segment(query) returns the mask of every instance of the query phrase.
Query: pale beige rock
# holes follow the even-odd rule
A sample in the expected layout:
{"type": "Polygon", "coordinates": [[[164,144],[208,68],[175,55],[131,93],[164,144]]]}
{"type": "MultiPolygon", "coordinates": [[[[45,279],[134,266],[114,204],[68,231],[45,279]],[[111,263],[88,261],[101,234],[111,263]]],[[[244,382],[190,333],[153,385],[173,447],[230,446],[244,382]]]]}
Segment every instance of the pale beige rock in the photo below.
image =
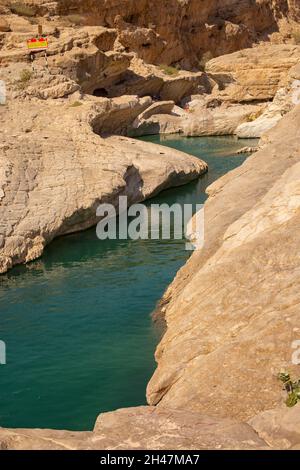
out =
{"type": "Polygon", "coordinates": [[[115,19],[115,23],[118,33],[118,40],[125,50],[127,49],[132,50],[137,53],[139,57],[149,63],[155,63],[165,48],[165,43],[153,29],[144,27],[142,28],[124,21],[122,16],[118,15],[115,19]]]}
{"type": "Polygon", "coordinates": [[[300,444],[300,406],[298,404],[292,408],[283,407],[280,409],[266,411],[256,416],[248,422],[263,440],[264,439],[269,445],[282,449],[285,448],[299,448],[300,444]]]}
{"type": "MultiPolygon", "coordinates": [[[[159,134],[164,134],[169,133],[178,132],[179,128],[177,125],[178,121],[178,111],[173,113],[173,110],[176,104],[172,101],[160,101],[154,103],[137,117],[133,123],[131,128],[128,130],[128,134],[132,136],[137,136],[159,134]],[[172,128],[172,123],[174,122],[175,126],[176,127],[172,128]]],[[[183,114],[185,112],[182,110],[183,114]]]]}
{"type": "Polygon", "coordinates": [[[175,114],[171,115],[163,114],[157,114],[152,116],[149,119],[137,122],[128,130],[128,134],[135,137],[140,136],[148,135],[165,134],[170,134],[183,133],[183,120],[176,115],[175,114]]]}
{"type": "Polygon", "coordinates": [[[165,73],[166,67],[159,67],[145,63],[136,57],[131,60],[129,70],[107,89],[108,96],[118,96],[126,94],[136,94],[140,96],[150,95],[154,98],[169,101],[171,100],[179,104],[183,98],[197,93],[198,94],[209,92],[211,88],[210,82],[207,77],[203,72],[190,72],[173,70],[172,74],[165,73]]]}
{"type": "Polygon", "coordinates": [[[6,32],[10,31],[10,27],[8,23],[4,18],[0,18],[0,32],[6,32]]]}
{"type": "Polygon", "coordinates": [[[195,73],[179,72],[178,76],[174,77],[164,77],[164,83],[162,88],[159,93],[160,98],[163,100],[172,100],[178,104],[184,97],[192,94],[203,93],[209,91],[209,85],[206,76],[201,72],[195,73]]]}
{"type": "Polygon", "coordinates": [[[237,127],[253,114],[259,112],[260,106],[246,105],[222,106],[211,109],[201,105],[198,107],[194,105],[191,112],[182,124],[182,131],[184,135],[189,136],[225,135],[231,135],[235,133],[237,127]]]}
{"type": "Polygon", "coordinates": [[[299,80],[300,78],[300,64],[298,64],[296,65],[290,69],[289,74],[289,78],[290,76],[291,80],[299,80]]]}
{"type": "Polygon", "coordinates": [[[236,129],[251,116],[260,113],[262,108],[254,105],[234,105],[230,106],[226,105],[211,109],[202,104],[198,105],[194,102],[193,106],[187,111],[182,110],[179,112],[174,111],[171,115],[168,115],[157,107],[157,111],[161,113],[152,114],[150,118],[144,119],[137,118],[133,125],[133,129],[130,129],[130,135],[165,134],[170,134],[179,133],[188,136],[203,136],[226,135],[232,135],[236,133],[236,129]]]}
{"type": "MultiPolygon", "coordinates": [[[[153,0],[150,5],[148,0],[100,0],[96,2],[92,0],[57,0],[56,13],[68,15],[71,9],[72,14],[81,14],[83,23],[104,25],[114,29],[116,16],[120,15],[123,19],[124,27],[119,29],[123,32],[122,42],[135,53],[139,53],[148,59],[154,59],[160,64],[168,64],[179,63],[184,67],[197,67],[205,54],[216,56],[233,52],[242,48],[249,47],[260,39],[265,39],[268,34],[280,28],[282,16],[289,20],[299,20],[299,8],[295,1],[289,2],[282,0],[242,0],[214,0],[203,0],[199,9],[199,0],[153,0]],[[131,33],[130,25],[136,27],[137,33],[131,33]]],[[[40,5],[40,10],[47,10],[44,0],[31,0],[40,5]]]]}
{"type": "Polygon", "coordinates": [[[35,450],[48,449],[70,450],[74,449],[101,450],[145,450],[149,449],[162,450],[173,450],[242,449],[269,449],[263,439],[259,438],[249,425],[228,419],[222,420],[191,412],[169,409],[160,409],[152,407],[139,407],[118,410],[114,412],[101,414],[98,418],[93,432],[80,432],[37,430],[10,430],[0,429],[0,449],[17,450],[26,448],[35,450]]]}
{"type": "Polygon", "coordinates": [[[35,73],[27,88],[23,91],[23,95],[31,96],[46,100],[51,99],[63,98],[74,93],[80,89],[80,86],[74,81],[67,78],[66,76],[62,75],[53,76],[48,74],[42,73],[41,74],[35,73]]]}
{"type": "Polygon", "coordinates": [[[290,45],[269,45],[265,44],[260,46],[216,58],[206,64],[206,71],[218,82],[221,89],[219,96],[224,100],[239,102],[247,102],[257,100],[268,100],[273,99],[277,91],[286,81],[289,69],[297,64],[300,59],[300,46],[290,45]]]}
{"type": "Polygon", "coordinates": [[[19,429],[9,430],[0,428],[0,450],[64,450],[66,451],[82,449],[84,444],[92,433],[86,432],[57,431],[37,429],[19,429]]]}
{"type": "MultiPolygon", "coordinates": [[[[179,103],[182,98],[194,93],[202,93],[210,89],[209,81],[203,72],[192,72],[180,71],[174,76],[169,76],[161,68],[148,64],[130,54],[118,49],[115,45],[117,34],[116,30],[97,26],[86,26],[76,29],[68,27],[63,27],[58,23],[57,28],[51,23],[43,28],[49,39],[48,58],[48,70],[46,67],[44,55],[39,53],[35,58],[34,65],[35,70],[43,69],[45,77],[39,75],[40,92],[34,88],[31,92],[31,96],[36,96],[44,99],[46,95],[51,98],[61,97],[74,91],[75,85],[79,86],[83,92],[98,96],[113,97],[132,94],[143,97],[147,95],[165,100],[172,100],[179,103]],[[49,81],[59,81],[55,91],[52,83],[52,94],[48,95],[48,88],[45,78],[49,81]],[[65,85],[67,80],[70,86],[65,85]]],[[[12,33],[8,33],[3,40],[3,45],[0,49],[0,64],[5,65],[16,62],[23,63],[27,62],[30,68],[29,56],[26,46],[26,40],[36,35],[36,26],[21,17],[17,16],[27,24],[14,29],[12,33]]]]}
{"type": "MultiPolygon", "coordinates": [[[[289,111],[284,100],[276,102],[278,89],[299,79],[300,46],[287,44],[263,45],[208,62],[209,76],[199,71],[211,57],[253,45],[271,31],[278,29],[278,38],[293,41],[285,27],[300,18],[296,2],[257,0],[204,1],[201,9],[198,0],[153,0],[150,9],[148,0],[59,0],[55,2],[28,0],[36,14],[33,20],[9,13],[10,0],[4,0],[0,6],[1,21],[5,20],[11,31],[0,31],[0,79],[7,83],[8,103],[0,109],[0,271],[5,272],[15,264],[28,262],[42,255],[44,247],[56,236],[84,229],[96,223],[95,210],[101,201],[116,203],[118,195],[128,195],[130,203],[143,200],[168,187],[185,183],[207,170],[202,161],[173,150],[139,142],[120,136],[102,138],[98,135],[127,134],[137,116],[152,106],[152,97],[179,103],[186,97],[194,112],[190,113],[175,108],[169,116],[160,105],[144,119],[149,131],[180,132],[192,135],[233,133],[238,125],[261,109],[266,112],[264,119],[274,119],[289,111]],[[31,69],[25,40],[35,34],[40,20],[49,39],[48,70],[43,56],[37,56],[32,76],[23,70],[31,69]],[[245,102],[272,100],[276,94],[276,100],[267,108],[244,106],[245,102]],[[195,71],[167,69],[169,64],[195,71]],[[243,104],[225,106],[224,101],[243,104]]],[[[297,374],[297,367],[291,365],[291,343],[298,335],[299,313],[299,192],[300,170],[299,139],[300,111],[299,107],[261,137],[262,148],[239,169],[227,175],[209,188],[210,197],[206,205],[206,236],[204,249],[194,254],[165,294],[161,306],[168,328],[157,351],[158,368],[148,387],[148,401],[158,406],[123,410],[100,415],[93,432],[74,433],[66,431],[0,429],[0,447],[4,449],[211,449],[298,448],[298,407],[290,411],[281,408],[285,397],[276,374],[285,367],[297,374]],[[231,420],[232,415],[244,421],[252,417],[251,425],[231,420]],[[279,405],[278,409],[261,413],[279,405]]]]}
{"type": "Polygon", "coordinates": [[[123,97],[114,100],[87,98],[77,103],[60,100],[11,100],[9,84],[8,102],[0,115],[1,148],[0,153],[2,169],[0,211],[1,215],[0,232],[2,242],[0,249],[0,271],[4,272],[14,264],[28,262],[41,255],[45,246],[56,236],[80,230],[96,224],[96,208],[103,201],[117,204],[117,195],[127,195],[130,203],[141,201],[168,187],[179,185],[196,178],[208,168],[201,160],[177,151],[120,137],[100,138],[96,133],[122,132],[151,102],[151,98],[123,97]]]}
{"type": "Polygon", "coordinates": [[[282,114],[278,114],[272,117],[262,116],[252,122],[248,122],[240,124],[237,128],[235,134],[240,138],[259,138],[266,132],[273,128],[282,118],[282,114]]]}
{"type": "MultiPolygon", "coordinates": [[[[140,98],[137,96],[124,96],[116,98],[110,100],[102,99],[102,110],[104,111],[92,119],[92,127],[97,134],[105,136],[115,134],[124,135],[128,135],[128,132],[139,115],[152,106],[152,99],[149,97],[140,98]]],[[[101,100],[97,99],[94,99],[94,103],[98,105],[101,100]]]]}
{"type": "Polygon", "coordinates": [[[236,154],[239,155],[239,154],[254,153],[258,151],[259,149],[259,147],[243,147],[243,148],[237,151],[236,154]]]}
{"type": "MultiPolygon", "coordinates": [[[[69,24],[75,23],[76,27],[88,25],[96,26],[101,25],[114,30],[117,22],[119,39],[115,43],[148,61],[154,61],[158,64],[170,64],[179,63],[182,67],[191,69],[204,64],[208,57],[231,53],[242,48],[250,47],[260,39],[264,40],[271,31],[280,30],[283,16],[287,21],[299,21],[299,9],[295,2],[287,4],[284,0],[275,0],[271,2],[267,0],[227,0],[225,4],[220,0],[204,0],[201,8],[199,8],[199,0],[182,1],[178,0],[153,0],[150,7],[148,0],[140,0],[137,5],[136,0],[100,0],[96,2],[92,0],[60,0],[52,2],[41,0],[26,0],[27,4],[34,6],[37,17],[51,19],[52,24],[65,25],[69,16],[69,24]],[[59,15],[64,15],[64,21],[59,21],[59,15]]],[[[11,16],[15,24],[19,22],[18,31],[24,31],[25,23],[21,24],[19,20],[30,22],[16,15],[11,16]]],[[[283,40],[293,42],[292,38],[286,33],[283,40]]],[[[4,15],[10,13],[9,8],[2,6],[4,15]]],[[[11,1],[1,0],[9,6],[15,2],[11,1]]]]}
{"type": "Polygon", "coordinates": [[[106,441],[109,448],[120,449],[173,449],[178,450],[189,449],[241,449],[268,448],[263,440],[259,438],[250,426],[228,419],[223,420],[212,418],[206,415],[180,410],[149,407],[140,407],[120,410],[100,415],[96,423],[94,431],[98,439],[106,441]],[[135,431],[128,435],[130,428],[135,431]]]}
{"type": "Polygon", "coordinates": [[[286,114],[295,107],[295,99],[294,101],[295,91],[297,96],[300,92],[300,86],[295,89],[290,87],[288,88],[283,88],[278,90],[273,101],[267,107],[257,119],[255,119],[251,122],[246,122],[239,125],[235,132],[238,137],[243,138],[259,138],[266,132],[273,128],[282,118],[286,114]]]}
{"type": "Polygon", "coordinates": [[[298,298],[300,279],[298,270],[299,262],[299,199],[300,165],[299,142],[300,108],[297,107],[263,138],[263,149],[253,155],[240,167],[214,183],[208,190],[210,196],[205,208],[205,245],[203,251],[196,251],[168,289],[161,303],[167,325],[167,330],[156,352],[158,367],[148,386],[148,401],[161,407],[170,406],[197,411],[204,411],[215,416],[234,416],[240,419],[247,419],[262,411],[274,408],[284,401],[284,396],[277,375],[282,369],[288,369],[297,376],[298,368],[292,364],[292,341],[298,339],[298,298]]]}
{"type": "Polygon", "coordinates": [[[173,101],[160,101],[154,103],[142,113],[138,116],[139,121],[140,120],[144,120],[148,119],[154,115],[159,114],[171,114],[175,104],[173,101]]]}

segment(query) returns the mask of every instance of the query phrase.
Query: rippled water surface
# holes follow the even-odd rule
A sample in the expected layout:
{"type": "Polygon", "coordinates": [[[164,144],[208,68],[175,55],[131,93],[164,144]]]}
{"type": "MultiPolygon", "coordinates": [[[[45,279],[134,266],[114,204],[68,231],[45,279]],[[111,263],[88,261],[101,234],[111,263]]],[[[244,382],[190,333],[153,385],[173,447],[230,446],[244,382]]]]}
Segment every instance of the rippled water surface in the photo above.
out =
{"type": "MultiPolygon", "coordinates": [[[[0,339],[5,341],[7,346],[7,364],[0,367],[0,427],[39,427],[67,429],[92,429],[97,415],[101,412],[117,408],[145,404],[145,387],[155,367],[153,355],[160,333],[151,321],[150,314],[167,286],[188,257],[184,241],[98,241],[94,228],[85,232],[58,239],[49,246],[41,259],[26,266],[16,267],[7,274],[0,277],[0,339]]],[[[143,139],[173,147],[201,157],[210,164],[210,172],[199,180],[186,186],[166,191],[154,199],[156,203],[173,203],[204,202],[206,197],[204,191],[208,184],[243,162],[246,156],[233,156],[234,151],[250,143],[229,138],[160,138],[156,136],[143,139]]]]}

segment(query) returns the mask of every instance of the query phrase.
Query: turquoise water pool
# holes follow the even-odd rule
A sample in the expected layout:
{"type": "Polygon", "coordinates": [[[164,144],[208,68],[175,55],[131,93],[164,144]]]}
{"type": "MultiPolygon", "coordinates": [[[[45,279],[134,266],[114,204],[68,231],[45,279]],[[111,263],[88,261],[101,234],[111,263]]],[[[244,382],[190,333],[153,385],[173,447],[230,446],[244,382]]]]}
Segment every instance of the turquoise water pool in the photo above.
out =
{"type": "MultiPolygon", "coordinates": [[[[94,227],[86,232],[57,239],[46,249],[42,258],[26,266],[16,267],[7,274],[0,277],[0,339],[7,343],[7,364],[0,367],[0,427],[36,427],[66,429],[92,429],[98,413],[117,408],[145,404],[145,387],[155,367],[154,352],[160,333],[151,320],[150,315],[160,297],[179,269],[186,261],[190,253],[185,250],[185,241],[98,241],[94,227]]],[[[163,193],[154,199],[156,203],[203,203],[206,199],[205,188],[216,179],[242,163],[246,157],[233,155],[236,150],[250,144],[230,137],[210,138],[186,138],[153,136],[143,140],[164,144],[201,157],[209,163],[210,171],[196,182],[163,193]]]]}

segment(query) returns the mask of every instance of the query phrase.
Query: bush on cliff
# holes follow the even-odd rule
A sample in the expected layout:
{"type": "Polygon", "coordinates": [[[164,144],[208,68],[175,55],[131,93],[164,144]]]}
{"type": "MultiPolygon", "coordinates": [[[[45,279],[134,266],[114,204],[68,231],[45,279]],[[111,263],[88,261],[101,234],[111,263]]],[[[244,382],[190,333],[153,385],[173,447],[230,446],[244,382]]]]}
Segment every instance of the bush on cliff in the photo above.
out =
{"type": "Polygon", "coordinates": [[[288,407],[292,407],[296,405],[300,400],[300,379],[295,381],[292,380],[290,374],[286,373],[280,373],[278,377],[280,381],[284,384],[284,388],[287,392],[288,396],[286,400],[286,404],[288,407]]]}

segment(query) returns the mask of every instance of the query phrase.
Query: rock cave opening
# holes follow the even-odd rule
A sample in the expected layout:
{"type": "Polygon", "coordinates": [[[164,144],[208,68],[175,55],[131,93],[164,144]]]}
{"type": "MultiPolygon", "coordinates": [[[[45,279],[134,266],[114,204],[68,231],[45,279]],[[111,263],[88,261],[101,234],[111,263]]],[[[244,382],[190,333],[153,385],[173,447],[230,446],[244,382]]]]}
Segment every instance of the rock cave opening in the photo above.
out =
{"type": "Polygon", "coordinates": [[[108,97],[108,92],[106,88],[97,88],[92,92],[93,96],[98,97],[108,97]]]}

